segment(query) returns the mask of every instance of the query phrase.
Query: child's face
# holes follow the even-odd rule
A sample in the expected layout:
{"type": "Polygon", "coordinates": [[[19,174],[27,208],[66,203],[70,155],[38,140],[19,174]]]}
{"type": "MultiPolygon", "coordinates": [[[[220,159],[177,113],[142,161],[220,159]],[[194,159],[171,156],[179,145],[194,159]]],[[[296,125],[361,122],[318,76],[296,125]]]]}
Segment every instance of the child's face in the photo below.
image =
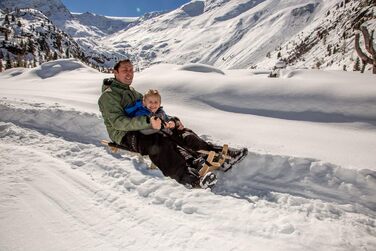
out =
{"type": "Polygon", "coordinates": [[[145,107],[149,109],[151,112],[155,113],[157,111],[161,104],[159,97],[155,96],[150,96],[146,98],[144,102],[143,102],[145,107]]]}

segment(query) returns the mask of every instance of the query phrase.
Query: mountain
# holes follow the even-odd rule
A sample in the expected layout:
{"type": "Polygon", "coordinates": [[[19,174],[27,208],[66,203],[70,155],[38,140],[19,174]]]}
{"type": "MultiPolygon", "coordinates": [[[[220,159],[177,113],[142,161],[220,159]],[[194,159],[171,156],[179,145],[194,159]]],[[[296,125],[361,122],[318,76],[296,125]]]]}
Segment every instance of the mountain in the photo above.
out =
{"type": "Polygon", "coordinates": [[[0,0],[0,9],[24,9],[29,8],[38,10],[41,12],[52,21],[57,25],[61,25],[63,23],[67,20],[73,19],[73,17],[69,10],[64,6],[60,0],[24,0],[20,1],[8,0],[0,0]]]}
{"type": "Polygon", "coordinates": [[[78,14],[73,14],[74,17],[78,20],[79,20],[80,24],[86,25],[86,26],[99,29],[102,34],[105,35],[111,34],[125,29],[129,26],[129,24],[133,23],[138,18],[130,19],[132,18],[125,19],[121,19],[111,18],[95,14],[88,12],[84,12],[86,13],[78,14]]]}
{"type": "Polygon", "coordinates": [[[138,64],[143,68],[156,63],[172,63],[183,64],[188,62],[209,64],[222,68],[252,68],[257,67],[272,68],[278,59],[282,58],[292,64],[304,67],[313,68],[321,67],[342,68],[342,64],[348,64],[356,58],[354,51],[354,31],[350,25],[353,18],[370,6],[363,6],[366,1],[318,0],[294,0],[290,1],[268,0],[241,0],[237,1],[219,0],[209,0],[205,1],[193,1],[176,10],[146,21],[135,27],[106,37],[102,42],[115,52],[125,49],[137,57],[138,64]],[[303,52],[297,53],[297,49],[302,46],[302,42],[314,41],[303,52]],[[339,54],[332,56],[327,56],[328,46],[333,48],[337,46],[339,54]],[[346,32],[346,38],[340,38],[346,32]],[[316,38],[321,33],[326,34],[316,38]],[[341,51],[342,43],[345,48],[341,51]],[[278,56],[279,51],[282,55],[278,56]]]}
{"type": "Polygon", "coordinates": [[[130,19],[106,17],[90,13],[71,14],[60,0],[24,0],[20,1],[0,0],[1,9],[29,8],[38,9],[55,25],[73,38],[87,56],[97,58],[91,62],[99,67],[111,67],[118,58],[131,58],[140,70],[154,64],[165,63],[181,64],[190,63],[201,63],[215,66],[223,69],[242,68],[257,68],[272,69],[277,61],[284,60],[288,65],[297,67],[352,70],[360,61],[354,48],[355,24],[365,16],[364,25],[372,31],[376,25],[375,10],[375,0],[293,0],[289,1],[271,0],[239,0],[235,1],[221,0],[192,1],[173,11],[148,13],[137,19],[130,19]]]}
{"type": "MultiPolygon", "coordinates": [[[[0,8],[2,15],[0,19],[0,39],[2,34],[5,39],[5,32],[17,34],[19,40],[13,40],[10,42],[20,45],[20,39],[25,40],[29,39],[23,36],[23,34],[13,30],[14,26],[8,27],[3,23],[7,14],[13,15],[21,10],[30,12],[30,19],[35,12],[29,10],[37,10],[42,13],[47,22],[57,29],[64,31],[65,35],[71,37],[79,47],[81,51],[78,58],[85,58],[85,61],[90,63],[97,67],[104,66],[111,67],[119,57],[124,57],[124,49],[119,53],[109,51],[106,45],[101,45],[100,40],[106,36],[127,28],[136,26],[140,23],[163,14],[167,12],[157,12],[147,13],[143,16],[138,18],[107,17],[90,13],[86,13],[80,14],[76,13],[72,14],[59,0],[26,0],[20,1],[0,0],[0,8]]],[[[3,55],[8,53],[8,49],[1,45],[3,49],[3,55]]],[[[38,14],[32,22],[39,23],[38,14]]],[[[11,53],[9,58],[14,59],[17,57],[11,53]]],[[[26,58],[33,58],[31,55],[26,58]]],[[[62,57],[59,53],[58,58],[62,57]]],[[[4,55],[1,59],[5,60],[4,55]]],[[[23,52],[21,57],[25,56],[23,52]]],[[[74,53],[72,56],[76,56],[74,53]]]]}
{"type": "Polygon", "coordinates": [[[376,27],[375,17],[374,13],[376,1],[339,1],[328,8],[324,8],[321,12],[309,26],[304,28],[299,34],[291,38],[275,50],[271,52],[269,58],[264,58],[259,65],[263,67],[270,64],[270,57],[273,61],[280,56],[289,64],[299,67],[334,69],[352,70],[359,60],[358,55],[355,50],[355,41],[356,27],[361,24],[373,31],[376,27]]]}
{"type": "Polygon", "coordinates": [[[105,62],[102,55],[93,52],[89,53],[89,50],[85,50],[68,34],[59,28],[49,19],[45,15],[39,11],[34,9],[15,9],[17,10],[7,12],[1,11],[0,14],[0,53],[1,63],[4,68],[21,67],[34,67],[47,61],[70,57],[77,58],[86,63],[93,66],[101,65],[105,62]]]}
{"type": "Polygon", "coordinates": [[[132,20],[127,22],[122,19],[113,19],[102,16],[89,13],[77,14],[72,14],[63,4],[60,0],[26,0],[20,1],[4,0],[0,0],[0,9],[6,10],[27,9],[29,8],[38,10],[44,14],[55,25],[76,39],[81,45],[85,46],[85,42],[81,41],[88,41],[91,46],[96,39],[126,28],[132,20]]]}

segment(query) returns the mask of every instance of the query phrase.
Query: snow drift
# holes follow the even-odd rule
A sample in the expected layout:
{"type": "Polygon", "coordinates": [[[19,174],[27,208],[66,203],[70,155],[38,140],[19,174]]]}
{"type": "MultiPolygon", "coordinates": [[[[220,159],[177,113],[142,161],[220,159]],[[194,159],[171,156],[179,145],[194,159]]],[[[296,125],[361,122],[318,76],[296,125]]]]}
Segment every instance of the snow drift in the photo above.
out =
{"type": "Polygon", "coordinates": [[[110,75],[96,73],[73,59],[50,62],[34,69],[13,69],[0,74],[0,140],[1,172],[0,249],[59,250],[73,249],[108,250],[128,249],[183,250],[187,249],[204,250],[298,250],[304,248],[308,250],[326,249],[351,250],[360,248],[371,249],[375,244],[376,179],[374,150],[376,145],[375,130],[375,97],[374,76],[351,73],[293,70],[286,72],[278,79],[269,79],[264,72],[247,70],[223,71],[199,64],[186,66],[160,65],[136,75],[133,85],[141,91],[153,88],[161,89],[163,105],[168,113],[179,116],[187,127],[192,128],[205,138],[218,144],[229,143],[234,146],[247,146],[251,152],[240,165],[226,173],[218,173],[219,181],[214,190],[189,190],[157,172],[147,169],[147,165],[128,153],[112,154],[98,143],[107,136],[96,102],[100,92],[102,79],[110,75]],[[311,117],[311,111],[322,113],[321,117],[311,117]]]}

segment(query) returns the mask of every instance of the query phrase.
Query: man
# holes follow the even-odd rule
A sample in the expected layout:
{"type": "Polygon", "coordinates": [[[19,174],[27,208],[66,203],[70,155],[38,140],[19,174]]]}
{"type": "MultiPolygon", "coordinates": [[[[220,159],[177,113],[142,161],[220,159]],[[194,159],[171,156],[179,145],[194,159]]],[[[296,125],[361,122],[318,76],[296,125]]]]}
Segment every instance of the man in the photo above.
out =
{"type": "Polygon", "coordinates": [[[102,89],[102,94],[99,99],[98,104],[104,120],[110,139],[120,145],[124,146],[130,151],[139,153],[143,155],[148,155],[153,163],[161,170],[163,174],[176,180],[180,183],[190,187],[206,187],[214,185],[216,180],[214,173],[208,173],[201,181],[197,169],[188,164],[181,148],[172,140],[162,134],[155,134],[145,135],[139,132],[145,129],[155,129],[160,130],[162,125],[162,121],[156,117],[141,116],[131,117],[126,116],[123,108],[131,106],[138,100],[142,100],[142,95],[131,86],[134,74],[133,70],[133,66],[130,60],[120,60],[114,67],[114,79],[106,79],[102,89]]]}

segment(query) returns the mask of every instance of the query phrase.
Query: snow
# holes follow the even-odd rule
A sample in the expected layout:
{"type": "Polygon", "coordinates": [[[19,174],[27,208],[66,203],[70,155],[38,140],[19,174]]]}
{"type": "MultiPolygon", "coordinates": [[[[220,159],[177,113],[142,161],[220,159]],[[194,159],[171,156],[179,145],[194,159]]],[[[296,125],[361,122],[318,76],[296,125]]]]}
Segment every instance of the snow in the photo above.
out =
{"type": "Polygon", "coordinates": [[[232,146],[247,146],[250,153],[240,165],[226,173],[218,173],[219,181],[213,190],[189,190],[155,170],[148,169],[146,163],[126,152],[112,154],[98,142],[108,137],[97,107],[97,100],[100,94],[102,79],[112,75],[99,73],[73,59],[48,62],[34,69],[15,68],[0,73],[0,250],[373,250],[376,245],[376,171],[376,127],[376,89],[374,75],[348,72],[293,69],[283,69],[280,78],[268,78],[268,72],[259,70],[223,70],[200,64],[175,65],[161,64],[135,74],[134,87],[142,92],[150,88],[161,90],[163,104],[166,111],[181,118],[186,127],[191,128],[206,139],[219,144],[228,143],[232,146]]]}
{"type": "Polygon", "coordinates": [[[192,1],[194,2],[190,2],[182,6],[181,9],[188,15],[192,17],[202,15],[204,11],[205,5],[204,1],[192,1]]]}
{"type": "Polygon", "coordinates": [[[45,15],[50,18],[53,22],[57,24],[61,24],[65,21],[71,19],[72,16],[68,9],[64,6],[60,0],[48,0],[50,1],[42,0],[25,0],[21,1],[5,0],[0,1],[0,8],[18,8],[20,9],[25,8],[29,8],[36,9],[40,11],[45,15]]]}
{"type": "MultiPolygon", "coordinates": [[[[322,27],[328,10],[334,9],[339,0],[324,1],[320,0],[297,0],[285,1],[273,0],[199,1],[194,0],[177,9],[152,19],[143,22],[131,28],[105,37],[100,41],[102,45],[99,49],[103,51],[109,51],[123,54],[125,48],[127,55],[136,59],[141,68],[147,68],[150,64],[161,63],[185,64],[189,62],[209,64],[222,69],[241,69],[254,67],[263,68],[272,68],[277,60],[277,48],[296,40],[301,40],[300,33],[314,34],[314,28],[322,27]],[[157,45],[164,42],[166,47],[160,48],[156,47],[146,51],[142,49],[143,45],[148,44],[157,45]],[[116,45],[127,40],[127,47],[117,47],[116,45]],[[264,59],[268,53],[272,54],[271,58],[264,59]]],[[[316,52],[307,52],[307,56],[318,57],[326,53],[326,46],[320,49],[320,55],[316,52]]],[[[308,62],[296,62],[310,68],[315,66],[313,59],[308,62]]],[[[353,51],[352,43],[349,43],[349,50],[353,51]]],[[[290,54],[284,53],[282,57],[286,58],[290,54]]],[[[342,64],[336,68],[342,70],[342,64]]],[[[296,47],[290,45],[290,50],[296,47]]],[[[351,57],[347,55],[342,57],[351,57]]]]}
{"type": "MultiPolygon", "coordinates": [[[[358,58],[354,45],[355,30],[353,28],[354,17],[361,15],[365,11],[372,13],[374,3],[369,6],[358,1],[328,0],[292,0],[288,1],[272,0],[193,0],[172,11],[146,13],[144,16],[136,18],[103,16],[92,13],[71,13],[59,0],[25,0],[19,1],[1,0],[0,9],[33,8],[40,10],[60,29],[72,36],[85,52],[92,64],[109,69],[120,58],[131,58],[139,69],[144,69],[152,65],[162,63],[180,64],[195,63],[209,64],[221,69],[243,69],[247,68],[272,69],[278,60],[284,60],[290,65],[314,69],[318,68],[330,70],[352,70],[358,58]]],[[[371,18],[363,24],[371,31],[376,27],[376,19],[371,18]]],[[[371,73],[372,66],[368,64],[364,70],[371,73]]],[[[361,46],[364,50],[363,39],[361,39],[361,46]]]]}

